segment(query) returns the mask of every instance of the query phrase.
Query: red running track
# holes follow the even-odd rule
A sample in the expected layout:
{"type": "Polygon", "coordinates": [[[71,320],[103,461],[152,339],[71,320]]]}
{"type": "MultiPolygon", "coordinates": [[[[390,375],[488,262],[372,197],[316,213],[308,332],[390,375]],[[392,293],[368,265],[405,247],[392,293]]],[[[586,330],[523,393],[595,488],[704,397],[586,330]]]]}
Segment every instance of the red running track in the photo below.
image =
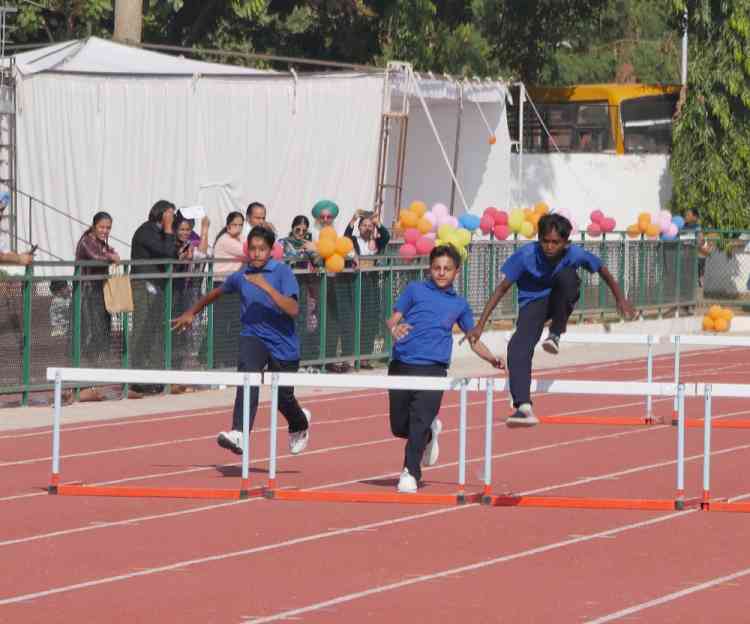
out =
{"type": "MultiPolygon", "coordinates": [[[[519,621],[524,622],[640,621],[645,622],[745,622],[750,584],[750,518],[745,514],[569,510],[308,503],[253,500],[213,503],[205,501],[48,496],[50,431],[31,430],[0,435],[0,507],[3,519],[0,544],[5,573],[0,588],[0,622],[241,622],[260,621],[347,622],[519,621]]],[[[559,496],[670,497],[674,494],[675,429],[667,424],[644,427],[543,425],[530,431],[509,431],[502,425],[508,398],[497,397],[493,459],[495,491],[559,496]]],[[[66,426],[62,436],[62,480],[164,487],[238,487],[240,460],[214,445],[216,431],[227,426],[229,408],[66,426]]],[[[286,433],[280,433],[279,485],[285,487],[392,492],[404,447],[389,435],[385,392],[361,391],[305,402],[315,412],[310,449],[296,458],[285,453],[286,433]]],[[[718,496],[750,498],[750,478],[744,469],[750,456],[750,434],[742,430],[715,430],[713,438],[713,493],[718,496]]],[[[606,415],[614,418],[642,415],[644,401],[633,397],[540,396],[535,405],[540,414],[554,416],[606,415]]],[[[731,349],[683,356],[683,380],[744,382],[749,350],[731,349]]],[[[441,415],[445,423],[439,465],[425,471],[428,493],[455,490],[457,447],[457,395],[446,394],[441,415]]],[[[644,379],[644,361],[632,360],[542,372],[546,377],[598,379],[644,379]]],[[[472,487],[480,487],[484,408],[481,394],[470,394],[468,478],[472,487]]],[[[266,480],[268,410],[261,410],[253,440],[252,482],[266,480]]],[[[702,431],[690,429],[687,444],[689,496],[700,494],[702,431]]],[[[750,418],[748,401],[715,399],[714,414],[721,419],[750,418]]],[[[656,358],[656,377],[671,379],[671,358],[656,358]]],[[[654,402],[657,416],[670,419],[671,400],[654,402]]],[[[702,416],[701,401],[689,400],[689,417],[702,416]]]]}

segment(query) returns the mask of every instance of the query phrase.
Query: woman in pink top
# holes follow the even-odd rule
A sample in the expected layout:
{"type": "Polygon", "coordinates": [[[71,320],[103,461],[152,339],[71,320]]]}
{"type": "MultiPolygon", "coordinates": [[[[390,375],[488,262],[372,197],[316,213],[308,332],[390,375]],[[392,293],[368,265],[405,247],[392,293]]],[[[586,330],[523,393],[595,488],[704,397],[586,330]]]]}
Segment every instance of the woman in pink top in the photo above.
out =
{"type": "Polygon", "coordinates": [[[243,247],[243,242],[241,238],[242,229],[244,224],[244,216],[239,212],[234,211],[229,213],[226,220],[226,226],[220,231],[215,240],[213,254],[214,258],[223,259],[229,258],[237,260],[234,262],[216,262],[214,265],[215,282],[223,282],[227,276],[241,269],[245,261],[243,247]]]}

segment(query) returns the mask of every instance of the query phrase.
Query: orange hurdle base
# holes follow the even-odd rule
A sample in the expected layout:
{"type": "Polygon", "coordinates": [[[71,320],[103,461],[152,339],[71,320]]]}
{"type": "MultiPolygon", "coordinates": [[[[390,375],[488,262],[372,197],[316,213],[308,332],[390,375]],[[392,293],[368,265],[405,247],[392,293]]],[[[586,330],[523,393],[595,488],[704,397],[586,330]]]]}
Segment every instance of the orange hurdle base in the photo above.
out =
{"type": "Polygon", "coordinates": [[[142,498],[184,498],[188,499],[237,500],[262,496],[265,490],[261,487],[249,489],[184,488],[160,487],[129,487],[107,486],[90,486],[79,484],[68,484],[64,485],[50,485],[47,491],[51,494],[66,496],[96,496],[142,498]]]}
{"type": "Polygon", "coordinates": [[[265,491],[265,496],[270,499],[288,501],[323,502],[348,503],[388,503],[411,504],[443,505],[452,506],[481,502],[481,493],[429,494],[419,493],[377,492],[359,492],[324,490],[301,490],[275,489],[265,491]]]}
{"type": "Polygon", "coordinates": [[[711,500],[702,504],[702,508],[706,511],[715,512],[750,513],[750,502],[728,502],[725,500],[711,500]]]}
{"type": "MultiPolygon", "coordinates": [[[[523,507],[573,509],[624,510],[663,511],[673,511],[677,509],[685,509],[686,501],[678,501],[670,499],[641,499],[573,497],[506,495],[490,495],[482,497],[482,503],[489,506],[506,507],[523,507]]],[[[690,501],[691,506],[698,506],[700,501],[690,501]]]]}
{"type": "Polygon", "coordinates": [[[661,419],[648,419],[644,417],[618,417],[596,416],[542,416],[538,418],[542,424],[563,425],[600,425],[623,426],[649,426],[662,423],[661,419]]]}

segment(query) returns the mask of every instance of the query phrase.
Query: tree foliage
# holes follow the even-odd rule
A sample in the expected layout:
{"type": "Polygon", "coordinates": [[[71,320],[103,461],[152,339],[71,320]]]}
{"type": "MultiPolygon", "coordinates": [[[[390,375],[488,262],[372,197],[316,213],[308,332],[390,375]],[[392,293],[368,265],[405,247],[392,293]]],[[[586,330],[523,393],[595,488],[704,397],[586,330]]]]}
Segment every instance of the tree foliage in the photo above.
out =
{"type": "Polygon", "coordinates": [[[680,212],[694,207],[700,210],[705,225],[720,228],[740,229],[750,227],[750,41],[750,0],[735,0],[729,2],[714,0],[673,0],[674,22],[679,23],[686,7],[689,15],[689,65],[687,95],[673,130],[674,144],[670,166],[673,179],[673,202],[680,212]]]}

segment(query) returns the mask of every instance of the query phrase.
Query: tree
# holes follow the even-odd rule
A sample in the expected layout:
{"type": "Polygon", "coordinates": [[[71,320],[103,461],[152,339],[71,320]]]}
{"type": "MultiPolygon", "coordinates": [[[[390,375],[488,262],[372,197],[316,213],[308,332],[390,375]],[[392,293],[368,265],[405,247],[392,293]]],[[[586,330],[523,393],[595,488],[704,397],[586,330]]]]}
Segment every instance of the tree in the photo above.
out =
{"type": "Polygon", "coordinates": [[[689,15],[689,61],[687,95],[673,130],[673,150],[670,165],[673,181],[673,205],[682,213],[689,208],[698,208],[706,226],[719,228],[744,229],[750,227],[750,93],[750,0],[734,0],[730,3],[711,0],[673,0],[673,22],[679,26],[686,7],[689,15]]]}

